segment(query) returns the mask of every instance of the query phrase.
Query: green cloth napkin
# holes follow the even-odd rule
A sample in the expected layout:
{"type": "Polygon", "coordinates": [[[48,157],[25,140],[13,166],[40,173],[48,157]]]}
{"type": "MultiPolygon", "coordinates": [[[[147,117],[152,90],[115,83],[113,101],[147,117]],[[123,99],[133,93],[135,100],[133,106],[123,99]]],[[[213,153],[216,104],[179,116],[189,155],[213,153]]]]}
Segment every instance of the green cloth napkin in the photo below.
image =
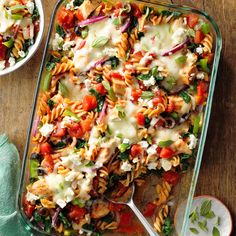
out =
{"type": "Polygon", "coordinates": [[[16,148],[13,144],[9,143],[7,136],[4,134],[0,136],[0,195],[0,236],[29,236],[32,234],[28,233],[22,224],[16,211],[16,197],[20,176],[20,171],[21,167],[18,152],[16,148]]]}

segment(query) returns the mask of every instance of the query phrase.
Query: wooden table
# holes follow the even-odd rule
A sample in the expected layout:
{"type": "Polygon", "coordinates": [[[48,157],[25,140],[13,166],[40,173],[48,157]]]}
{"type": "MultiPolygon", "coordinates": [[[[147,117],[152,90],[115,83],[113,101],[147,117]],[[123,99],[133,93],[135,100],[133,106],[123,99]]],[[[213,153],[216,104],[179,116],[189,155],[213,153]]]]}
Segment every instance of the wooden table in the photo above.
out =
{"type": "MultiPolygon", "coordinates": [[[[208,135],[203,160],[197,187],[196,195],[205,194],[213,195],[219,198],[228,206],[231,211],[234,222],[236,223],[236,163],[234,159],[236,147],[236,109],[236,90],[236,14],[236,0],[194,0],[190,1],[186,0],[174,0],[173,3],[179,3],[197,7],[207,12],[214,17],[220,28],[223,36],[223,48],[216,87],[208,135]]],[[[40,48],[34,57],[23,67],[10,75],[0,78],[0,104],[1,108],[0,119],[0,133],[4,132],[8,134],[12,142],[16,144],[21,156],[23,155],[25,141],[36,83],[43,50],[45,42],[46,33],[40,48]]],[[[49,19],[55,0],[43,0],[46,18],[46,24],[45,31],[47,31],[49,19]]],[[[233,234],[236,235],[236,230],[233,234]]]]}

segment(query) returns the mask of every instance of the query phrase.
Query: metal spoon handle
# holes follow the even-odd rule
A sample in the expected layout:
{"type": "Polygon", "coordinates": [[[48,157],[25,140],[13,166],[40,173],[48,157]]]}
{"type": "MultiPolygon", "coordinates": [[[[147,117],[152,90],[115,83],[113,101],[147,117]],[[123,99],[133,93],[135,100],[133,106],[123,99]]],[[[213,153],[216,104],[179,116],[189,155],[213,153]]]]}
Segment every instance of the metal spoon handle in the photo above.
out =
{"type": "Polygon", "coordinates": [[[133,201],[132,198],[127,204],[132,210],[138,218],[145,228],[149,234],[151,236],[159,236],[153,228],[146,219],[136,206],[133,201]]]}

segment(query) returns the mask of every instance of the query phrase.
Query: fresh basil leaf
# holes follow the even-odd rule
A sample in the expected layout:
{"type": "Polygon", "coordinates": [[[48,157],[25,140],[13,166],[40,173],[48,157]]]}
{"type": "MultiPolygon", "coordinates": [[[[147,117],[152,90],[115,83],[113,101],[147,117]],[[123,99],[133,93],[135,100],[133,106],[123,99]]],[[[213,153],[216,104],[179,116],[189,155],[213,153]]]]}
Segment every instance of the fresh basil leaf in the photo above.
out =
{"type": "Polygon", "coordinates": [[[220,236],[220,232],[217,227],[214,226],[212,232],[212,236],[220,236]]]}
{"type": "Polygon", "coordinates": [[[205,200],[202,204],[200,210],[200,214],[203,216],[207,215],[211,210],[211,206],[212,206],[211,200],[205,200]]]}
{"type": "Polygon", "coordinates": [[[154,97],[154,93],[150,91],[142,91],[141,98],[144,99],[150,100],[151,99],[154,97]]]}
{"type": "Polygon", "coordinates": [[[113,56],[109,58],[108,61],[110,61],[111,65],[111,68],[114,69],[119,65],[119,59],[115,56],[113,56]]]}
{"type": "Polygon", "coordinates": [[[76,7],[80,6],[84,1],[85,0],[74,0],[73,2],[73,6],[76,7]]]}
{"type": "Polygon", "coordinates": [[[199,234],[199,231],[195,228],[189,228],[190,231],[194,234],[199,234]]]}
{"type": "Polygon", "coordinates": [[[145,80],[149,80],[151,76],[150,74],[141,74],[137,76],[138,81],[139,80],[143,80],[141,81],[145,80]]]}
{"type": "Polygon", "coordinates": [[[64,27],[59,26],[61,25],[56,25],[56,32],[60,37],[64,38],[66,34],[63,28],[64,27]]]}
{"type": "Polygon", "coordinates": [[[179,97],[182,97],[186,104],[187,103],[188,104],[191,100],[191,98],[187,92],[186,91],[182,91],[179,95],[181,96],[179,97]]]}
{"type": "Polygon", "coordinates": [[[97,38],[93,41],[92,46],[94,48],[98,48],[102,47],[108,43],[109,39],[110,38],[105,36],[101,36],[97,38]]]}
{"type": "Polygon", "coordinates": [[[69,91],[67,87],[59,81],[58,82],[59,86],[58,84],[58,89],[62,95],[64,97],[68,97],[69,93],[69,91]]]}
{"type": "Polygon", "coordinates": [[[160,141],[158,145],[162,148],[168,147],[169,146],[175,142],[171,140],[167,140],[165,141],[160,141]]]}

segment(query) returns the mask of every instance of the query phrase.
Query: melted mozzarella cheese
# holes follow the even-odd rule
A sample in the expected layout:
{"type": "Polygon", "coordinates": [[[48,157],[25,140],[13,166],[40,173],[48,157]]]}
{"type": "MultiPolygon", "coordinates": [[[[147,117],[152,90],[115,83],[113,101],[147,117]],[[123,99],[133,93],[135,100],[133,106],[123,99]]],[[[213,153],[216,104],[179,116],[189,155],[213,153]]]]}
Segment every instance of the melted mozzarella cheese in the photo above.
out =
{"type": "MultiPolygon", "coordinates": [[[[120,40],[120,34],[119,30],[117,30],[111,19],[108,19],[92,24],[89,26],[89,30],[88,37],[84,40],[86,40],[85,44],[83,48],[78,50],[76,48],[74,51],[74,57],[73,61],[77,70],[81,72],[81,71],[85,71],[95,64],[98,60],[107,55],[110,56],[114,55],[114,57],[117,53],[117,49],[114,47],[120,40]],[[92,47],[94,40],[102,36],[106,36],[105,37],[109,38],[109,42],[103,47],[95,48],[97,47],[92,47]]],[[[78,39],[77,45],[79,45],[82,41],[82,39],[78,39]]]]}

